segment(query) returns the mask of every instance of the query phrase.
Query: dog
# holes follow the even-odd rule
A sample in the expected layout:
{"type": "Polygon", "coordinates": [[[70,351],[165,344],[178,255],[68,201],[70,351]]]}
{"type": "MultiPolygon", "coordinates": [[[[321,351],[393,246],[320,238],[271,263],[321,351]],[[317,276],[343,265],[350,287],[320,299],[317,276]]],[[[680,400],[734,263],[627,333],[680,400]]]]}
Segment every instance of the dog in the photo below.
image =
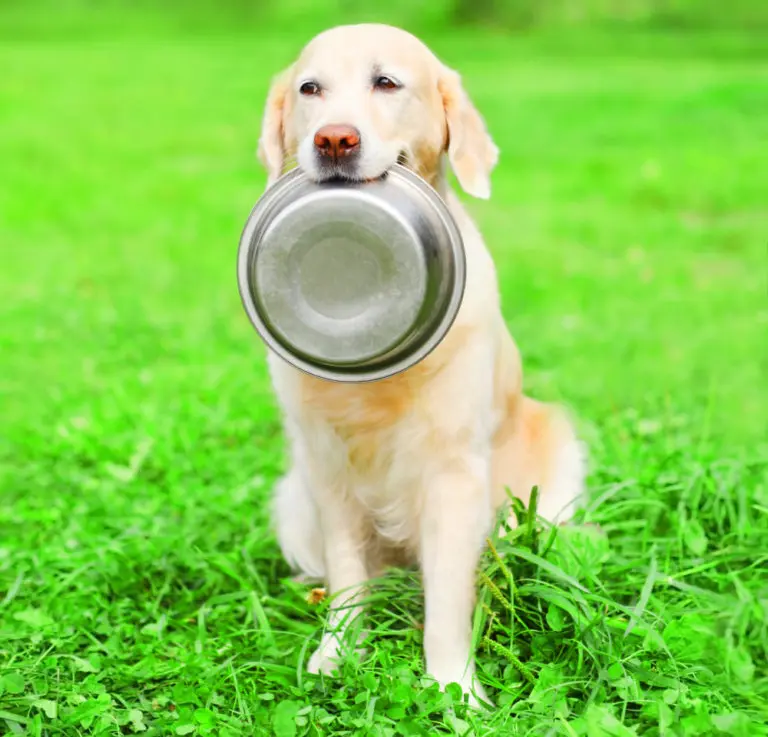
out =
{"type": "Polygon", "coordinates": [[[524,396],[520,354],[502,318],[495,267],[479,231],[449,184],[446,176],[449,165],[462,189],[475,198],[488,198],[499,152],[455,71],[442,63],[419,39],[401,29],[377,24],[337,26],[318,35],[305,46],[294,63],[271,80],[257,153],[267,172],[267,187],[288,170],[298,165],[312,179],[374,180],[400,162],[426,180],[445,200],[462,234],[467,258],[467,282],[458,316],[444,339],[425,359],[399,374],[369,383],[337,383],[310,376],[269,353],[269,370],[286,431],[290,465],[273,492],[273,517],[276,536],[284,558],[300,575],[325,581],[332,599],[329,625],[307,666],[310,672],[330,674],[338,667],[349,626],[361,616],[363,584],[391,564],[418,564],[423,578],[425,607],[424,650],[427,673],[441,685],[458,682],[472,704],[488,701],[476,675],[471,643],[476,568],[499,509],[508,499],[506,489],[527,504],[533,486],[540,487],[539,514],[554,522],[568,522],[584,491],[585,451],[567,411],[524,396]]]}

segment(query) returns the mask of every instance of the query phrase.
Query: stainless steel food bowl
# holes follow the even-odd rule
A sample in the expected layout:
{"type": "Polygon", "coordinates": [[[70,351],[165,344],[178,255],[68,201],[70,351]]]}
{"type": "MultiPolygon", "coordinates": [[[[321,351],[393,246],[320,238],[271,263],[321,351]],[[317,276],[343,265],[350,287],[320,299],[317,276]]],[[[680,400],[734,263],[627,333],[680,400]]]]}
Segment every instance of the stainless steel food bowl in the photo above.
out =
{"type": "Polygon", "coordinates": [[[298,168],[287,173],[271,186],[254,206],[241,235],[238,259],[238,285],[246,313],[269,348],[297,368],[324,379],[357,382],[382,379],[409,368],[424,358],[444,338],[460,307],[465,285],[465,258],[461,236],[445,204],[430,185],[399,164],[379,180],[357,183],[344,182],[314,183],[298,168]]]}

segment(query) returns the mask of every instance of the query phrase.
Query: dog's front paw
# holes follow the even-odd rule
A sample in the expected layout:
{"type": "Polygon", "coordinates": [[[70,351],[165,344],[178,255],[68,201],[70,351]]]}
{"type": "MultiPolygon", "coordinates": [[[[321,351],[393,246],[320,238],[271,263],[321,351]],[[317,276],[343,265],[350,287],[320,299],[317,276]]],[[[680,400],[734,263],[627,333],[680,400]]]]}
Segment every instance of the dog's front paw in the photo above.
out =
{"type": "Polygon", "coordinates": [[[455,683],[461,688],[462,694],[466,696],[466,702],[471,707],[482,710],[493,707],[493,703],[487,695],[484,688],[479,680],[474,674],[467,674],[462,677],[451,680],[437,680],[441,691],[445,692],[448,685],[455,683]]]}
{"type": "Polygon", "coordinates": [[[322,645],[312,654],[309,660],[307,669],[310,674],[319,674],[330,675],[339,669],[339,665],[338,652],[328,653],[324,651],[322,645]]]}
{"type": "MultiPolygon", "coordinates": [[[[330,675],[337,671],[346,652],[340,644],[337,636],[332,633],[327,633],[323,637],[319,646],[312,655],[309,660],[307,667],[308,672],[312,674],[319,674],[330,675]]],[[[361,657],[367,652],[362,648],[358,648],[354,651],[361,657]]]]}
{"type": "Polygon", "coordinates": [[[468,693],[468,703],[471,707],[482,710],[494,706],[481,683],[475,679],[474,683],[464,691],[468,693]]]}
{"type": "Polygon", "coordinates": [[[463,693],[467,695],[467,702],[469,706],[478,709],[483,710],[493,705],[486,693],[484,688],[477,678],[467,679],[467,683],[460,683],[463,693]]]}

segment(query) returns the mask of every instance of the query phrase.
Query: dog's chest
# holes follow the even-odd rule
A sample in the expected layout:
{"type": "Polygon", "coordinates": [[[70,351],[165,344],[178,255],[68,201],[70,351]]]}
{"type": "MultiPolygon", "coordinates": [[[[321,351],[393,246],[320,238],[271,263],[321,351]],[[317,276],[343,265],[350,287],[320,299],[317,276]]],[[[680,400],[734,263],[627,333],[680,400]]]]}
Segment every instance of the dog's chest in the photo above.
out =
{"type": "Polygon", "coordinates": [[[349,490],[354,496],[379,534],[393,542],[400,543],[413,539],[416,531],[413,527],[418,517],[422,488],[420,482],[421,470],[415,445],[408,442],[409,432],[405,426],[395,426],[387,430],[356,435],[347,441],[348,475],[349,490]]]}
{"type": "Polygon", "coordinates": [[[414,532],[410,527],[417,516],[414,512],[419,503],[420,491],[418,480],[420,475],[419,452],[420,439],[424,436],[425,419],[420,411],[414,377],[397,376],[377,383],[360,385],[316,383],[309,377],[303,387],[304,409],[311,412],[333,435],[338,454],[335,459],[327,458],[327,462],[338,464],[346,483],[380,534],[396,543],[410,539],[414,532]]]}
{"type": "Polygon", "coordinates": [[[318,382],[310,377],[304,378],[302,395],[304,411],[310,412],[319,423],[325,425],[334,436],[349,468],[358,478],[381,477],[385,468],[393,463],[394,458],[402,448],[404,434],[419,421],[415,416],[416,394],[411,382],[404,377],[397,376],[379,382],[359,385],[318,382]]]}

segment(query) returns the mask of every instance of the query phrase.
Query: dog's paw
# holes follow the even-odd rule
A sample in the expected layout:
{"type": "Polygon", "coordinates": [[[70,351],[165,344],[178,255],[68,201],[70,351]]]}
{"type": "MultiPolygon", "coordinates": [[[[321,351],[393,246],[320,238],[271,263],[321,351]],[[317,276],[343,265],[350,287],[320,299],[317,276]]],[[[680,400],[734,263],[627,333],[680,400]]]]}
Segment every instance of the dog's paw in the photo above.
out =
{"type": "Polygon", "coordinates": [[[322,644],[312,655],[309,660],[307,667],[307,671],[311,674],[320,675],[318,674],[330,675],[337,671],[339,667],[339,661],[338,652],[331,653],[323,652],[322,644]]]}
{"type": "Polygon", "coordinates": [[[454,683],[460,686],[462,693],[466,698],[466,702],[470,707],[480,710],[486,710],[490,707],[494,707],[493,703],[487,695],[484,688],[476,676],[471,675],[458,679],[444,682],[438,681],[441,691],[445,692],[449,684],[454,683]]]}
{"type": "Polygon", "coordinates": [[[463,693],[467,695],[467,704],[474,709],[484,710],[493,705],[490,699],[487,695],[483,686],[477,678],[474,678],[465,682],[460,683],[463,693]]]}
{"type": "MultiPolygon", "coordinates": [[[[341,663],[347,652],[340,644],[336,636],[332,633],[327,633],[323,637],[319,646],[312,655],[308,661],[307,670],[310,674],[316,674],[331,675],[338,671],[341,663]]],[[[365,648],[358,648],[354,651],[361,657],[366,654],[365,648]]]]}
{"type": "Polygon", "coordinates": [[[476,679],[468,688],[463,689],[468,695],[468,705],[476,709],[485,710],[494,706],[481,683],[476,679]]]}

